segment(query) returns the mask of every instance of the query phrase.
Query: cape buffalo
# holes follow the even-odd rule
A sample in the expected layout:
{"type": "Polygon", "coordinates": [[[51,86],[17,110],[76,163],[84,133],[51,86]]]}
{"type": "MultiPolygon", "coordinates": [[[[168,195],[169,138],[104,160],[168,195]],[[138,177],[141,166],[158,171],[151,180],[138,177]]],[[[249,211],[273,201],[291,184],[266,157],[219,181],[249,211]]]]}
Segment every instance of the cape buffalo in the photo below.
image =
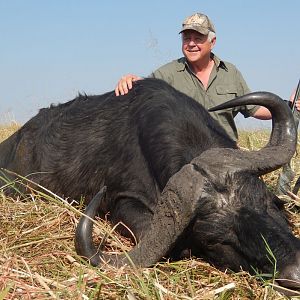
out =
{"type": "MultiPolygon", "coordinates": [[[[82,217],[76,231],[75,245],[78,253],[90,260],[94,266],[104,261],[117,266],[133,263],[139,266],[150,266],[166,255],[177,259],[184,249],[190,249],[192,254],[203,258],[221,268],[228,268],[237,271],[241,268],[251,271],[253,267],[265,272],[273,273],[273,266],[267,257],[266,242],[276,256],[281,285],[299,287],[300,271],[300,244],[289,228],[280,199],[268,190],[260,176],[278,168],[290,160],[296,149],[296,130],[289,107],[276,95],[265,92],[253,93],[237,98],[215,108],[217,110],[252,104],[265,106],[271,111],[273,119],[272,131],[268,144],[258,151],[242,151],[203,107],[191,98],[181,93],[162,81],[153,79],[137,81],[129,94],[117,97],[111,92],[98,96],[80,96],[69,102],[43,109],[15,133],[0,145],[0,167],[10,170],[22,175],[30,175],[31,179],[59,194],[76,199],[85,196],[87,207],[85,213],[88,217],[82,217]],[[98,250],[92,242],[92,222],[89,217],[108,213],[113,225],[120,221],[128,226],[136,238],[138,243],[128,255],[111,255],[98,250]]],[[[120,229],[122,235],[130,236],[128,230],[124,227],[120,229]]]]}

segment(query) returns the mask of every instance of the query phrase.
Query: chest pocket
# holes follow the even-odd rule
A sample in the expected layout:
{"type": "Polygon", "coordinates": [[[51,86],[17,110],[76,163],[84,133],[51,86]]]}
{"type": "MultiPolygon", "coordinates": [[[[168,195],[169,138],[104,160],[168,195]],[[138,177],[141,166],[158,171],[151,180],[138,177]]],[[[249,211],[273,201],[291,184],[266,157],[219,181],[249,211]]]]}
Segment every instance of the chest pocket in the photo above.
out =
{"type": "Polygon", "coordinates": [[[216,87],[216,91],[218,98],[218,102],[224,102],[232,99],[236,97],[237,95],[237,88],[233,85],[219,85],[217,86],[216,87]]]}
{"type": "MultiPolygon", "coordinates": [[[[218,103],[219,104],[220,104],[233,99],[237,97],[238,93],[237,87],[234,85],[227,84],[229,85],[217,85],[216,88],[216,93],[217,97],[216,99],[218,103]]],[[[230,108],[219,111],[216,113],[221,117],[225,117],[228,122],[229,115],[231,119],[236,116],[236,114],[240,111],[240,107],[236,107],[234,108],[230,108]]]]}

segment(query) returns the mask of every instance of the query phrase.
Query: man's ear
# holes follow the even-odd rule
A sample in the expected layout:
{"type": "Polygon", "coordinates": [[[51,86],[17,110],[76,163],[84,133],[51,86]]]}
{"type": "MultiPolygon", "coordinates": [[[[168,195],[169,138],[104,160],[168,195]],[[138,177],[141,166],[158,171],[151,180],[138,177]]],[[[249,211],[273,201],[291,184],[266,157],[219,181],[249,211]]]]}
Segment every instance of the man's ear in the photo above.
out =
{"type": "Polygon", "coordinates": [[[215,46],[216,42],[216,37],[213,37],[211,41],[211,49],[215,46]]]}

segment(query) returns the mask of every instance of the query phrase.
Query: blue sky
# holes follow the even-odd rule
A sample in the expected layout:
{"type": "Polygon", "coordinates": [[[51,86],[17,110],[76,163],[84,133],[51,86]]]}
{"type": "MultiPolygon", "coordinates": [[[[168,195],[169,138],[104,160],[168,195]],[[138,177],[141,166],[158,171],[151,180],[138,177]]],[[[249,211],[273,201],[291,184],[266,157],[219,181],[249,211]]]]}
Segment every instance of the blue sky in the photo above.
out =
{"type": "Polygon", "coordinates": [[[23,123],[38,112],[39,108],[46,107],[53,103],[65,102],[72,99],[80,92],[91,94],[101,94],[113,89],[117,81],[123,74],[132,73],[145,76],[161,65],[181,56],[181,45],[179,32],[183,19],[195,12],[202,12],[208,15],[215,25],[217,33],[217,42],[214,52],[220,57],[234,64],[240,69],[252,91],[261,90],[273,92],[284,98],[288,98],[300,78],[300,22],[299,18],[300,8],[300,0],[272,0],[181,1],[175,0],[129,1],[87,1],[50,0],[46,1],[34,0],[0,0],[0,36],[1,42],[0,55],[0,124],[13,120],[23,123]]]}

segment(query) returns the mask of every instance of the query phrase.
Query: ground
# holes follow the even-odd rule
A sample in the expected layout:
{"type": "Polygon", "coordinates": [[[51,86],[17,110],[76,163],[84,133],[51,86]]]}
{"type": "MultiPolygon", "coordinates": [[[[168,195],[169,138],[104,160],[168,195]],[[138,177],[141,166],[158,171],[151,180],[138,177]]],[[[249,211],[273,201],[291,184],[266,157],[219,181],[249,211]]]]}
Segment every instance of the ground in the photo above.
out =
{"type": "MultiPolygon", "coordinates": [[[[77,256],[74,247],[74,231],[82,211],[82,206],[71,206],[65,201],[48,190],[38,191],[34,187],[28,195],[17,194],[13,197],[5,196],[5,187],[1,187],[0,192],[0,299],[148,299],[280,299],[288,299],[280,293],[274,290],[272,277],[261,279],[259,275],[251,276],[246,272],[232,273],[228,271],[222,272],[205,262],[198,259],[191,259],[171,263],[167,262],[161,263],[151,268],[139,269],[129,268],[115,269],[108,266],[101,269],[89,266],[77,256]]],[[[268,131],[240,132],[240,146],[247,149],[257,149],[263,146],[268,140],[268,131]]],[[[285,196],[287,210],[289,211],[294,233],[300,237],[300,219],[299,214],[300,200],[296,195],[292,198],[285,196]]],[[[110,251],[121,248],[130,249],[130,243],[116,234],[112,234],[107,241],[110,251]]],[[[109,224],[98,219],[95,228],[95,235],[98,239],[111,230],[109,224]]],[[[0,141],[4,139],[11,134],[18,128],[18,124],[11,124],[0,127],[0,141]]],[[[270,188],[275,190],[279,170],[267,175],[263,178],[270,188]]],[[[299,175],[298,156],[296,153],[293,163],[294,168],[299,175]]]]}

